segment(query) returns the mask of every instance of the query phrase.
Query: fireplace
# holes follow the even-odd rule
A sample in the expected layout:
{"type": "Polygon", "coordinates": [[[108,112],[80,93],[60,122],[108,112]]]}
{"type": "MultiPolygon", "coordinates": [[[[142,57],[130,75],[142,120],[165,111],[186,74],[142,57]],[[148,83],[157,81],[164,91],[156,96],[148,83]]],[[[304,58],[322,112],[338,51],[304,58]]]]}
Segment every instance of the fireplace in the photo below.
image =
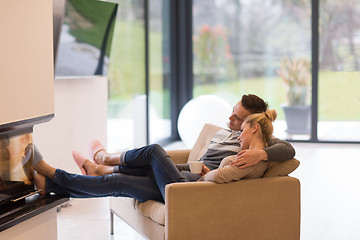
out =
{"type": "Polygon", "coordinates": [[[50,210],[67,201],[67,197],[54,195],[40,195],[39,192],[42,189],[37,189],[34,182],[36,172],[34,169],[34,154],[33,131],[33,125],[52,117],[48,116],[14,123],[4,125],[0,125],[0,239],[3,232],[19,224],[23,224],[28,220],[50,210]]]}
{"type": "Polygon", "coordinates": [[[15,0],[1,3],[0,12],[0,27],[3,38],[0,39],[0,47],[1,51],[0,60],[0,107],[1,111],[0,118],[0,209],[5,204],[18,201],[29,194],[35,193],[34,178],[32,142],[33,126],[37,124],[51,120],[54,116],[54,83],[53,48],[52,1],[34,0],[25,1],[15,0]],[[28,9],[35,9],[33,12],[28,9]]]}
{"type": "MultiPolygon", "coordinates": [[[[34,182],[33,128],[37,124],[49,121],[54,117],[54,89],[53,12],[52,1],[44,0],[14,0],[10,1],[1,1],[0,6],[0,26],[2,38],[0,38],[0,107],[1,111],[0,118],[0,240],[4,235],[6,240],[13,232],[16,237],[22,236],[30,238],[35,237],[27,234],[32,228],[24,228],[24,224],[28,224],[30,219],[54,212],[54,208],[69,199],[60,196],[42,195],[38,194],[34,182]],[[21,230],[16,232],[16,228],[21,230]]],[[[54,222],[46,221],[47,225],[54,225],[54,222]]],[[[56,213],[51,215],[56,217],[56,213]]]]}
{"type": "Polygon", "coordinates": [[[29,129],[24,129],[26,130],[13,131],[3,134],[0,133],[0,208],[5,205],[17,202],[33,194],[35,194],[40,190],[36,190],[34,184],[33,147],[32,134],[29,129]]]}

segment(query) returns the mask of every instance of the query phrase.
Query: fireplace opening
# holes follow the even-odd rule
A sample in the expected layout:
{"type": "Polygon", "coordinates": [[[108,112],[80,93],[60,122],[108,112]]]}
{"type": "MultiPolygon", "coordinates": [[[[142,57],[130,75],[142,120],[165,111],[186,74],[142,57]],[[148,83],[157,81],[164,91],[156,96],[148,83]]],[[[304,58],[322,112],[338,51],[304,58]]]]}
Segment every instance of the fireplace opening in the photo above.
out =
{"type": "Polygon", "coordinates": [[[9,204],[19,201],[37,192],[34,183],[34,173],[35,175],[33,164],[33,144],[32,131],[12,132],[4,134],[0,134],[0,207],[9,204]]]}

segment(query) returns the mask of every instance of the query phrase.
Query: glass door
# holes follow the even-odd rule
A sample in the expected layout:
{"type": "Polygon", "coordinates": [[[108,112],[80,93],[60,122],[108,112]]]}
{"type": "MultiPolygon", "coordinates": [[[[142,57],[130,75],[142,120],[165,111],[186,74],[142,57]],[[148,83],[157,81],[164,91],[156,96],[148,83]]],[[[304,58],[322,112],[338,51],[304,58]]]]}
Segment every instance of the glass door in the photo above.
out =
{"type": "Polygon", "coordinates": [[[330,1],[326,0],[320,0],[319,39],[319,71],[318,76],[319,80],[318,139],[325,141],[360,141],[360,17],[360,2],[349,0],[345,1],[337,0],[330,1]]]}
{"type": "Polygon", "coordinates": [[[227,101],[232,106],[238,102],[243,94],[256,94],[268,102],[271,108],[277,110],[278,118],[275,122],[275,135],[280,138],[295,139],[310,139],[311,98],[311,1],[281,1],[259,0],[249,1],[241,0],[237,1],[227,0],[193,0],[193,49],[194,97],[202,95],[215,95],[227,101]]]}

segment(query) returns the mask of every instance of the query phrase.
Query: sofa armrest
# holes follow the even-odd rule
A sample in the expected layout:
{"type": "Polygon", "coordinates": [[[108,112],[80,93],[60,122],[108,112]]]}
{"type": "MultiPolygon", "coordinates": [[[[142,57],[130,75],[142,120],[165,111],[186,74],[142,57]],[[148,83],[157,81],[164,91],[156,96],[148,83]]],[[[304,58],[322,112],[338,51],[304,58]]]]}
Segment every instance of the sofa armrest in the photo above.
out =
{"type": "Polygon", "coordinates": [[[166,186],[165,215],[165,233],[166,239],[195,239],[201,236],[201,239],[285,239],[287,240],[300,238],[300,184],[298,179],[290,177],[276,177],[274,178],[248,179],[224,184],[220,184],[209,182],[200,182],[178,183],[170,184],[166,186]]]}
{"type": "Polygon", "coordinates": [[[168,150],[166,151],[171,158],[175,164],[183,164],[187,163],[188,158],[191,150],[187,149],[185,150],[168,150]]]}

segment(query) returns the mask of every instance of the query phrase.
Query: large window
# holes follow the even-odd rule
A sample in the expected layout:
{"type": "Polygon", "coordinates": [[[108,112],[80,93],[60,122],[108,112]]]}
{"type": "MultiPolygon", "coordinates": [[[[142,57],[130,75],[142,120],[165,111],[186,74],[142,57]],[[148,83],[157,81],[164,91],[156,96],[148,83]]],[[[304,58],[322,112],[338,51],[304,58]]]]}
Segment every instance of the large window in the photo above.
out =
{"type": "Polygon", "coordinates": [[[108,148],[112,151],[120,151],[128,147],[140,146],[146,144],[146,106],[145,83],[145,34],[144,7],[142,0],[130,1],[118,1],[118,8],[111,51],[109,70],[108,74],[109,82],[110,97],[108,107],[108,148]]]}
{"type": "Polygon", "coordinates": [[[142,0],[129,1],[125,0],[119,0],[113,41],[111,51],[109,70],[108,74],[110,85],[108,132],[108,146],[113,151],[119,151],[125,148],[136,147],[155,142],[170,136],[171,132],[169,90],[169,48],[168,37],[169,31],[161,0],[148,1],[142,0]]]}
{"type": "Polygon", "coordinates": [[[182,107],[189,99],[203,95],[215,95],[226,101],[231,106],[235,105],[243,94],[257,94],[268,102],[271,108],[277,110],[278,117],[275,123],[275,136],[285,139],[312,141],[360,141],[360,104],[359,70],[360,66],[360,4],[354,0],[314,0],[310,1],[272,0],[184,0],[180,1],[160,0],[116,0],[107,2],[91,0],[68,0],[66,14],[57,62],[56,76],[67,76],[107,74],[109,81],[109,106],[108,145],[111,152],[150,143],[171,141],[177,138],[177,118],[182,107]],[[65,52],[66,48],[73,52],[65,52]],[[86,61],[81,57],[86,55],[86,61]]]}
{"type": "Polygon", "coordinates": [[[228,101],[230,105],[235,105],[240,99],[242,95],[251,93],[256,94],[269,102],[270,108],[278,110],[278,119],[275,123],[275,135],[282,138],[301,139],[310,139],[311,99],[311,7],[310,1],[283,1],[259,0],[249,1],[241,0],[237,1],[221,0],[193,0],[193,47],[194,97],[206,94],[219,96],[228,101]]]}
{"type": "Polygon", "coordinates": [[[320,0],[319,30],[319,109],[318,136],[319,140],[352,141],[360,141],[360,38],[360,2],[353,0],[320,0]]]}

